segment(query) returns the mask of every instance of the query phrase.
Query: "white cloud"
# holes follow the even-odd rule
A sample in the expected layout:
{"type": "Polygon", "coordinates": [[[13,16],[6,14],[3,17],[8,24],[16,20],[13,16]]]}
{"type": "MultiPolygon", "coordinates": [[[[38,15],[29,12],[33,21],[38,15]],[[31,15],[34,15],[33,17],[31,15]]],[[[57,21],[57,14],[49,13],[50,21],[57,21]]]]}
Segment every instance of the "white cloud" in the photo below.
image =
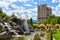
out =
{"type": "Polygon", "coordinates": [[[32,9],[29,9],[30,15],[32,19],[33,17],[33,20],[37,20],[37,7],[36,7],[32,9]]]}
{"type": "Polygon", "coordinates": [[[53,14],[55,14],[57,16],[59,16],[60,14],[60,4],[59,4],[55,7],[51,7],[54,9],[52,10],[53,14]]]}
{"type": "MultiPolygon", "coordinates": [[[[9,9],[9,5],[12,6],[12,3],[18,1],[16,0],[2,0],[4,1],[0,1],[0,7],[5,7],[8,11],[9,9]]],[[[15,5],[15,7],[16,7],[16,6],[15,5]]]]}
{"type": "Polygon", "coordinates": [[[20,6],[18,10],[19,13],[24,13],[25,12],[25,8],[21,6],[20,6]]]}
{"type": "Polygon", "coordinates": [[[17,5],[13,4],[10,6],[12,9],[19,9],[19,7],[17,5]]]}
{"type": "Polygon", "coordinates": [[[57,0],[52,0],[52,4],[53,3],[57,2],[57,0]]]}
{"type": "MultiPolygon", "coordinates": [[[[18,16],[23,18],[21,19],[25,19],[28,18],[26,19],[34,18],[34,20],[38,19],[35,17],[37,17],[37,13],[34,13],[33,11],[37,12],[36,11],[37,8],[31,9],[27,9],[27,10],[23,8],[19,10],[20,16],[18,16]]],[[[18,15],[18,14],[17,13],[17,15],[18,15]]]]}
{"type": "Polygon", "coordinates": [[[35,14],[37,12],[37,7],[32,9],[27,9],[26,11],[25,7],[22,7],[22,6],[19,7],[18,5],[13,4],[13,2],[16,2],[19,1],[19,2],[25,2],[24,4],[25,6],[29,6],[32,7],[33,5],[32,4],[27,4],[26,2],[28,2],[28,1],[32,1],[31,3],[34,3],[36,6],[37,2],[33,2],[34,0],[3,0],[3,1],[0,1],[0,7],[5,7],[6,8],[6,10],[3,10],[4,12],[7,12],[7,15],[10,16],[13,14],[13,11],[17,17],[20,17],[20,15],[19,14],[21,14],[21,16],[22,18],[27,18],[28,17],[28,19],[32,17],[33,18],[36,19],[37,16],[37,14],[35,14]],[[11,10],[9,10],[10,8],[11,10]],[[5,11],[8,10],[8,11],[5,11]],[[13,9],[15,9],[13,10],[13,9]],[[35,11],[33,12],[33,11],[35,11]],[[18,12],[18,13],[17,12],[18,12]],[[18,13],[19,13],[19,14],[18,13]]]}
{"type": "Polygon", "coordinates": [[[17,0],[2,0],[4,1],[0,1],[0,6],[5,5],[3,6],[8,5],[14,3],[12,2],[17,2],[17,0]]]}
{"type": "Polygon", "coordinates": [[[13,14],[13,10],[12,10],[6,13],[8,14],[6,15],[11,16],[13,14]]]}
{"type": "Polygon", "coordinates": [[[0,1],[0,6],[8,6],[10,4],[8,2],[2,1],[1,3],[0,1]]]}
{"type": "Polygon", "coordinates": [[[36,2],[32,2],[36,5],[39,3],[36,2]]]}
{"type": "Polygon", "coordinates": [[[47,0],[43,0],[45,1],[47,0]]]}
{"type": "Polygon", "coordinates": [[[59,7],[60,7],[60,3],[56,6],[59,7]]]}
{"type": "Polygon", "coordinates": [[[32,17],[33,20],[37,20],[37,17],[32,17]]]}
{"type": "Polygon", "coordinates": [[[17,2],[17,0],[5,0],[5,1],[10,3],[11,5],[13,2],[17,2]]]}
{"type": "Polygon", "coordinates": [[[24,13],[23,15],[21,15],[22,20],[23,19],[26,19],[26,17],[24,13]]]}
{"type": "Polygon", "coordinates": [[[37,12],[37,7],[36,7],[32,9],[29,9],[30,11],[37,12]]]}
{"type": "Polygon", "coordinates": [[[60,0],[52,0],[52,3],[60,2],[60,0]]]}
{"type": "Polygon", "coordinates": [[[8,10],[9,9],[8,5],[10,5],[9,2],[4,1],[0,1],[0,7],[4,7],[8,10]]]}
{"type": "Polygon", "coordinates": [[[58,10],[56,11],[60,10],[60,4],[58,4],[55,8],[55,10],[58,10]]]}
{"type": "Polygon", "coordinates": [[[52,6],[47,6],[52,8],[52,14],[56,15],[57,17],[60,13],[59,9],[60,11],[60,5],[59,3],[56,7],[52,6]]]}
{"type": "Polygon", "coordinates": [[[33,20],[37,20],[37,7],[36,7],[32,9],[30,9],[28,10],[32,13],[30,14],[33,19],[33,20]]]}
{"type": "Polygon", "coordinates": [[[23,18],[21,19],[30,19],[31,17],[32,12],[29,10],[23,10],[23,12],[18,12],[21,13],[21,16],[19,16],[23,18]]]}
{"type": "Polygon", "coordinates": [[[37,7],[33,9],[35,10],[34,11],[38,12],[37,11],[37,7]]]}
{"type": "Polygon", "coordinates": [[[27,1],[31,1],[29,0],[19,0],[17,1],[26,3],[27,1]]]}
{"type": "Polygon", "coordinates": [[[24,6],[32,6],[32,4],[24,4],[24,6]]]}

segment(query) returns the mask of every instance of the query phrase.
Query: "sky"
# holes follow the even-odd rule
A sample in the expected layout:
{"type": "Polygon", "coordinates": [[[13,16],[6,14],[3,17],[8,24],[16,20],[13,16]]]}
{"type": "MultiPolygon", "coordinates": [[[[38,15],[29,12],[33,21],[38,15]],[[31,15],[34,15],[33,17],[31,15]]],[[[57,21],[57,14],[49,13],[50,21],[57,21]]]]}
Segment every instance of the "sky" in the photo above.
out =
{"type": "Polygon", "coordinates": [[[38,12],[37,10],[38,4],[42,4],[46,3],[48,7],[51,7],[52,9],[52,14],[57,15],[55,16],[60,16],[60,0],[0,0],[0,8],[2,8],[3,12],[4,12],[9,16],[10,16],[14,13],[19,19],[20,17],[24,19],[27,18],[27,19],[32,18],[34,19],[32,20],[37,20],[37,16],[38,12]]]}

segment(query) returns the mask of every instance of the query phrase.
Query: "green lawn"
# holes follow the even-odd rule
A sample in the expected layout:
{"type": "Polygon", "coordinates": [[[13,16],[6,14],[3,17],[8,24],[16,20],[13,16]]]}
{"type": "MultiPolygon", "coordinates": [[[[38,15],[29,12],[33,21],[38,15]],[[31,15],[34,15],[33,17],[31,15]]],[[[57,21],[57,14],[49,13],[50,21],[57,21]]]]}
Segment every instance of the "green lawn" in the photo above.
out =
{"type": "Polygon", "coordinates": [[[55,38],[55,40],[60,40],[60,30],[56,30],[54,34],[53,33],[53,38],[55,38]]]}
{"type": "Polygon", "coordinates": [[[47,37],[46,35],[47,40],[50,40],[50,33],[47,33],[47,37]]]}
{"type": "Polygon", "coordinates": [[[24,40],[24,38],[22,37],[11,37],[13,38],[8,39],[10,38],[0,38],[0,40],[24,40]]]}

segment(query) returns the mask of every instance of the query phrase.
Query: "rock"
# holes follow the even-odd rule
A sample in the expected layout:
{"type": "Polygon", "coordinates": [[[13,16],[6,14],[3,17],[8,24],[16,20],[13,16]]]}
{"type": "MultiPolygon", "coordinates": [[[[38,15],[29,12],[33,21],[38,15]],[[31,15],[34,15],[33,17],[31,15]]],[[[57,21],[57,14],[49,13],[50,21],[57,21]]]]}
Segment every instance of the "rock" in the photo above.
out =
{"type": "Polygon", "coordinates": [[[34,39],[32,40],[41,40],[38,34],[35,34],[34,39]]]}
{"type": "Polygon", "coordinates": [[[24,40],[24,38],[22,37],[12,37],[11,40],[24,40]]]}
{"type": "Polygon", "coordinates": [[[0,38],[7,38],[7,33],[6,32],[2,32],[1,34],[0,32],[0,38]]]}

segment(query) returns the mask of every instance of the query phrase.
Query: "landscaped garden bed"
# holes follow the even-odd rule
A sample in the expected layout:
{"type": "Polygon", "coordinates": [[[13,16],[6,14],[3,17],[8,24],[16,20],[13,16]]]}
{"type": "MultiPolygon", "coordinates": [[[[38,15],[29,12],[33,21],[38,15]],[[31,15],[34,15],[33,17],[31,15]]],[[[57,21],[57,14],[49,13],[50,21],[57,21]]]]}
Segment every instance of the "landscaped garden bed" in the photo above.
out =
{"type": "Polygon", "coordinates": [[[53,33],[53,38],[55,38],[55,40],[60,40],[60,30],[56,30],[54,34],[53,33]]]}
{"type": "MultiPolygon", "coordinates": [[[[57,30],[52,31],[52,38],[54,38],[56,40],[60,40],[60,30],[59,29],[57,30]]],[[[46,40],[50,40],[50,32],[48,32],[46,38],[48,39],[46,40]]]]}
{"type": "Polygon", "coordinates": [[[50,33],[47,33],[46,38],[48,40],[50,40],[50,33]]]}

